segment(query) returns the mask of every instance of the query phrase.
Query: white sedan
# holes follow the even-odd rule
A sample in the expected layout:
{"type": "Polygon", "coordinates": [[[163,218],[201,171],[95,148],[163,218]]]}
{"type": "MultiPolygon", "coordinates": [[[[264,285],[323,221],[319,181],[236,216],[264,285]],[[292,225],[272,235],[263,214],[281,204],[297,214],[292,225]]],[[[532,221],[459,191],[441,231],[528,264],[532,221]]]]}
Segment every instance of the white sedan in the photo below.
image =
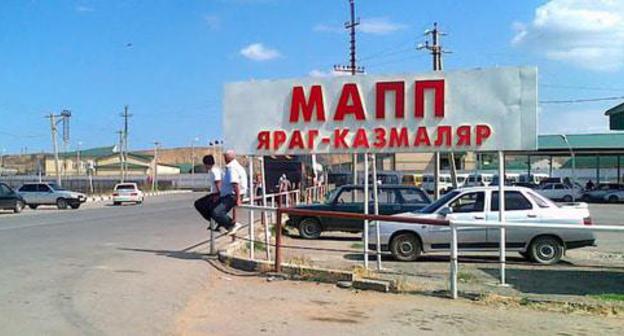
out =
{"type": "Polygon", "coordinates": [[[553,200],[560,200],[566,202],[572,202],[576,200],[580,200],[583,195],[583,191],[581,187],[577,185],[575,187],[562,183],[551,183],[543,185],[541,188],[534,190],[538,193],[553,200]]]}
{"type": "MultiPolygon", "coordinates": [[[[506,235],[506,250],[519,252],[522,256],[542,264],[555,264],[562,258],[566,250],[595,245],[596,238],[591,231],[581,230],[525,227],[521,228],[508,228],[506,235]]],[[[579,203],[572,205],[559,206],[528,188],[516,187],[505,187],[505,220],[510,223],[559,224],[572,224],[580,227],[593,224],[586,203],[579,203]]],[[[457,222],[495,222],[499,219],[498,204],[498,187],[476,187],[454,190],[417,212],[398,214],[398,216],[426,219],[444,219],[457,222]]],[[[422,253],[443,252],[450,250],[450,227],[424,224],[408,224],[392,222],[380,222],[380,247],[382,251],[388,251],[399,261],[415,261],[422,253]]],[[[499,228],[476,227],[459,227],[458,232],[458,249],[465,251],[497,251],[501,235],[499,228]]],[[[369,230],[369,248],[375,250],[376,230],[369,230]]]]}
{"type": "Polygon", "coordinates": [[[123,183],[115,185],[113,195],[113,205],[120,205],[124,202],[130,202],[134,203],[139,204],[143,203],[144,199],[144,194],[138,187],[136,183],[123,183]]]}

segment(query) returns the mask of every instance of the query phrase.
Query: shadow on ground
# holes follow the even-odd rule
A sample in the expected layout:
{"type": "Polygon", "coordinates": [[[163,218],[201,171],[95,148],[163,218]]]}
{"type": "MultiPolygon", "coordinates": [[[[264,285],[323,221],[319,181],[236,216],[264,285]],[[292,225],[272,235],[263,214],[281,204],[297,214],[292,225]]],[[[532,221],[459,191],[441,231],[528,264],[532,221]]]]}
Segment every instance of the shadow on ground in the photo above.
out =
{"type": "MultiPolygon", "coordinates": [[[[507,268],[507,282],[512,285],[514,289],[524,293],[539,294],[582,295],[593,295],[607,293],[624,293],[624,269],[620,270],[581,269],[577,270],[549,268],[539,269],[519,269],[507,268]]],[[[498,270],[490,268],[478,268],[483,272],[495,278],[498,277],[498,270]]]]}

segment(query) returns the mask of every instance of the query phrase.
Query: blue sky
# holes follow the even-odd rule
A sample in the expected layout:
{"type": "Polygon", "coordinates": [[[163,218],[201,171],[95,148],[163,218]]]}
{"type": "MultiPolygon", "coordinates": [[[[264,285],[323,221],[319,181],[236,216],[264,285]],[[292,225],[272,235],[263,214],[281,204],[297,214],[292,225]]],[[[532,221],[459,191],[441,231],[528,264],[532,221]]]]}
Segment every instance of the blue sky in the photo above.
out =
{"type": "MultiPolygon", "coordinates": [[[[341,27],[348,18],[348,2],[337,0],[169,0],[119,1],[59,0],[5,0],[0,3],[0,148],[14,154],[27,147],[29,152],[50,150],[49,122],[43,116],[66,108],[73,110],[71,148],[80,140],[85,148],[115,144],[122,120],[119,114],[127,103],[133,116],[130,123],[130,145],[132,149],[149,148],[155,139],[167,147],[190,145],[193,138],[200,137],[200,145],[221,137],[221,99],[223,83],[234,80],[331,75],[331,65],[347,62],[347,34],[341,27]]],[[[429,71],[430,55],[414,49],[424,38],[421,33],[436,20],[447,34],[442,44],[454,53],[445,56],[445,70],[480,67],[534,65],[540,68],[540,100],[550,100],[624,96],[624,3],[612,0],[490,1],[426,1],[404,0],[383,1],[359,0],[357,5],[362,24],[358,33],[358,52],[361,64],[369,74],[429,71]]],[[[540,106],[540,133],[577,132],[600,132],[609,129],[603,111],[620,102],[616,100],[581,104],[544,104],[540,106]]]]}

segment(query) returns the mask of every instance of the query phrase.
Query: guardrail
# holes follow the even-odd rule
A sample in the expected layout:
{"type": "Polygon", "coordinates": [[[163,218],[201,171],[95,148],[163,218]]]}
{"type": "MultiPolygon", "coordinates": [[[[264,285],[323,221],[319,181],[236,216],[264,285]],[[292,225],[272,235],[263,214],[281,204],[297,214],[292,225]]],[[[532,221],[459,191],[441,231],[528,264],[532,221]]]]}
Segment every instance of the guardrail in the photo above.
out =
{"type": "MultiPolygon", "coordinates": [[[[562,223],[561,224],[553,223],[544,224],[526,223],[503,222],[493,221],[450,221],[451,235],[450,276],[449,280],[450,284],[451,298],[456,299],[458,296],[457,277],[458,271],[458,249],[457,228],[467,227],[498,228],[502,230],[518,228],[544,229],[577,230],[597,232],[624,232],[624,226],[604,225],[589,225],[562,223]]],[[[504,238],[499,246],[500,258],[500,279],[501,285],[505,285],[505,267],[506,261],[504,238]]]]}
{"type": "MultiPolygon", "coordinates": [[[[450,226],[451,236],[451,247],[449,264],[450,272],[449,277],[450,297],[454,299],[458,298],[458,271],[459,267],[458,260],[458,228],[474,227],[508,229],[529,228],[538,230],[543,229],[571,230],[601,232],[624,232],[624,226],[606,225],[588,225],[564,223],[553,223],[543,224],[488,221],[454,221],[443,219],[431,219],[397,216],[349,213],[344,212],[322,211],[307,210],[294,208],[285,208],[251,205],[242,205],[237,208],[253,211],[271,212],[276,214],[275,231],[275,243],[271,244],[271,238],[269,234],[269,224],[265,221],[265,238],[262,243],[266,245],[267,260],[271,260],[270,247],[275,247],[275,256],[273,263],[275,272],[280,272],[282,263],[282,249],[287,248],[311,250],[326,250],[328,249],[305,246],[285,246],[282,241],[283,215],[327,217],[367,221],[381,221],[401,223],[446,226],[450,226]]],[[[500,269],[501,283],[505,284],[505,270],[506,258],[505,251],[500,249],[500,269]]],[[[253,251],[255,241],[250,234],[250,238],[242,238],[250,241],[250,250],[253,251]]],[[[368,252],[368,244],[364,244],[362,253],[366,256],[368,252]]],[[[254,231],[254,223],[250,221],[249,229],[254,231]]],[[[335,252],[354,252],[335,249],[331,249],[335,252]]],[[[379,248],[374,254],[381,255],[379,248]]],[[[504,238],[501,247],[505,247],[504,238]]],[[[249,255],[253,260],[253,252],[249,255]]]]}

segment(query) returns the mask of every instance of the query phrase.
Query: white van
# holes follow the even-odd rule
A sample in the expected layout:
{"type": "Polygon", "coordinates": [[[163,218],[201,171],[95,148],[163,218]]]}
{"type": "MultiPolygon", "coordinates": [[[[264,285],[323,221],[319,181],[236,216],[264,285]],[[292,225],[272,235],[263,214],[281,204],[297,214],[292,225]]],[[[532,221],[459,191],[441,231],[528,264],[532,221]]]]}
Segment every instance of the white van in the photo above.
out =
{"type": "MultiPolygon", "coordinates": [[[[452,183],[450,174],[443,173],[439,175],[438,180],[438,188],[440,191],[440,193],[444,193],[452,189],[452,183]]],[[[435,189],[435,185],[434,181],[435,181],[433,174],[424,174],[423,177],[422,189],[429,193],[433,194],[435,189]]]]}
{"type": "Polygon", "coordinates": [[[549,174],[538,173],[534,173],[536,174],[521,174],[519,177],[519,182],[523,183],[540,184],[541,181],[546,179],[549,178],[549,174]]]}
{"type": "Polygon", "coordinates": [[[494,174],[484,173],[474,173],[469,175],[467,180],[464,185],[464,187],[489,186],[492,182],[494,174]]]}

